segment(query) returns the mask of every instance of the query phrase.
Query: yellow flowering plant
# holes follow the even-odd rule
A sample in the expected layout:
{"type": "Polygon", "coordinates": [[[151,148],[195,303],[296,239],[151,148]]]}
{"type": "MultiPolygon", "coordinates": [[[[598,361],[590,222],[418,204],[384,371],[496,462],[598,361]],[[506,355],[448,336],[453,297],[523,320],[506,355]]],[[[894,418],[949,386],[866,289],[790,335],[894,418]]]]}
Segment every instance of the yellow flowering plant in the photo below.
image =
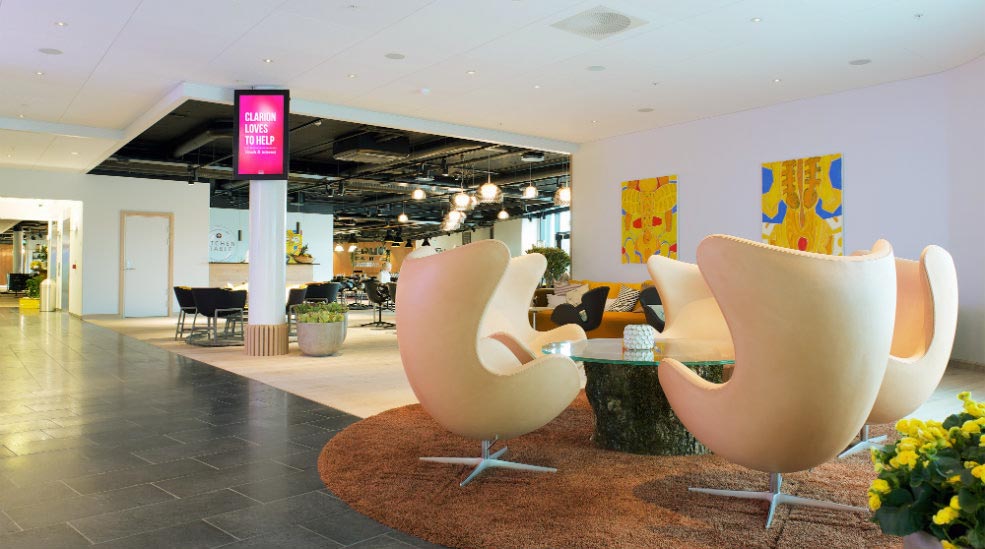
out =
{"type": "Polygon", "coordinates": [[[902,437],[896,443],[872,450],[872,461],[878,475],[868,490],[869,506],[874,512],[872,520],[879,524],[884,533],[902,536],[923,530],[940,540],[944,549],[963,547],[985,549],[985,439],[982,432],[985,428],[985,403],[975,402],[967,391],[957,395],[963,401],[963,411],[948,417],[943,423],[931,420],[904,419],[897,422],[896,429],[902,437]]]}

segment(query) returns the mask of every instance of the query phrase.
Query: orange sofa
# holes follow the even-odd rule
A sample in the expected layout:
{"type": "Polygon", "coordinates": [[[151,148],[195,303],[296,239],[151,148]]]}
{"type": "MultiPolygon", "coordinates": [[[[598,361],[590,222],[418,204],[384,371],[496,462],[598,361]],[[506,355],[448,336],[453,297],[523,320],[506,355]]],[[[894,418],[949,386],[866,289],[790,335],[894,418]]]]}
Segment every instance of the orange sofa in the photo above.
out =
{"type": "MultiPolygon", "coordinates": [[[[636,308],[633,312],[604,311],[601,326],[586,333],[588,338],[622,338],[625,326],[632,324],[646,324],[647,321],[638,302],[636,308]]],[[[653,284],[649,281],[638,283],[608,282],[583,280],[571,280],[572,284],[588,284],[590,289],[602,286],[609,286],[607,299],[615,299],[618,295],[622,285],[639,290],[653,284]]],[[[551,320],[552,310],[536,312],[536,330],[545,331],[558,327],[551,320]]]]}

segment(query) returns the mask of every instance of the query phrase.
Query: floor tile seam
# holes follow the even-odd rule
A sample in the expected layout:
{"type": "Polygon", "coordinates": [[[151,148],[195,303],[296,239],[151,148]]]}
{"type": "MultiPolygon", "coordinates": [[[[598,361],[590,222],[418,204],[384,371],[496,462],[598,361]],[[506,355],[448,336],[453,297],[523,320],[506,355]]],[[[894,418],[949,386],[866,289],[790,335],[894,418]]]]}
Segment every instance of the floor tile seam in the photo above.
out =
{"type": "Polygon", "coordinates": [[[68,521],[63,523],[65,524],[77,533],[84,539],[90,543],[90,545],[95,545],[94,541],[87,536],[80,530],[68,521]]]}
{"type": "Polygon", "coordinates": [[[18,524],[6,511],[5,509],[0,509],[0,515],[2,515],[13,525],[18,528],[18,531],[13,533],[21,532],[25,531],[23,527],[18,524]]]}
{"type": "Polygon", "coordinates": [[[217,471],[221,471],[222,469],[199,459],[197,458],[199,457],[194,457],[190,458],[187,458],[200,463],[217,471]]]}
{"type": "MultiPolygon", "coordinates": [[[[281,474],[276,474],[272,476],[240,483],[230,486],[224,486],[185,496],[179,496],[156,485],[157,482],[166,482],[170,480],[176,480],[183,477],[178,477],[171,479],[160,480],[150,483],[156,487],[174,496],[179,499],[185,499],[213,493],[225,490],[229,490],[264,505],[265,503],[236,490],[234,489],[236,488],[269,480],[275,480],[283,477],[304,470],[299,470],[297,471],[288,471],[281,474]]],[[[216,469],[219,471],[223,471],[223,469],[216,469]]],[[[259,461],[257,462],[250,462],[253,463],[260,463],[259,461]]]]}
{"type": "MultiPolygon", "coordinates": [[[[76,494],[80,496],[92,495],[94,494],[84,494],[75,489],[65,481],[69,479],[61,479],[56,482],[61,484],[76,494]]],[[[101,493],[109,492],[111,490],[108,490],[101,492],[98,492],[101,493]]],[[[123,487],[128,488],[129,487],[123,487]]]]}
{"type": "Polygon", "coordinates": [[[248,538],[241,538],[224,529],[209,521],[208,517],[200,519],[203,522],[225,534],[233,538],[235,540],[217,547],[224,547],[243,540],[248,538]]]}
{"type": "Polygon", "coordinates": [[[299,523],[295,523],[294,526],[303,530],[307,531],[320,537],[327,540],[337,543],[336,541],[326,536],[303,525],[299,523]]]}

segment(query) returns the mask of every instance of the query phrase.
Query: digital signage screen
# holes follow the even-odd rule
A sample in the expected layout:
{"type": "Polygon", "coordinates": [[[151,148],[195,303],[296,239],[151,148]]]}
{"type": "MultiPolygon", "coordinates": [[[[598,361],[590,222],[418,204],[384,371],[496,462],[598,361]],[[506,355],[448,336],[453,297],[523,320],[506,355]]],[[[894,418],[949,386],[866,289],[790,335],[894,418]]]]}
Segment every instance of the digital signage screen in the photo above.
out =
{"type": "Polygon", "coordinates": [[[285,90],[236,90],[234,108],[236,115],[233,165],[235,177],[246,179],[286,179],[289,169],[289,157],[287,119],[289,112],[289,92],[285,90]]]}

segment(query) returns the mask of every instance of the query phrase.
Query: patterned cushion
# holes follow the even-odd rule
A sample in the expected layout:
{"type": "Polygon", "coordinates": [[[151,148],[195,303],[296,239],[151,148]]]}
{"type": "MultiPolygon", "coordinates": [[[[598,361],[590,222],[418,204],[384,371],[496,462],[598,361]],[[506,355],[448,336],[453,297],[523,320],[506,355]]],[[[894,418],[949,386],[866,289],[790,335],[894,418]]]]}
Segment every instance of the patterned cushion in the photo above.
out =
{"type": "Polygon", "coordinates": [[[621,312],[631,312],[635,306],[639,299],[640,291],[623,285],[620,289],[618,296],[610,310],[621,312]]]}
{"type": "Polygon", "coordinates": [[[584,294],[588,292],[590,288],[587,284],[576,287],[564,294],[568,303],[572,305],[577,306],[581,304],[584,294]]]}
{"type": "Polygon", "coordinates": [[[560,285],[554,285],[554,295],[564,295],[580,286],[580,284],[572,284],[568,284],[560,285]]]}

